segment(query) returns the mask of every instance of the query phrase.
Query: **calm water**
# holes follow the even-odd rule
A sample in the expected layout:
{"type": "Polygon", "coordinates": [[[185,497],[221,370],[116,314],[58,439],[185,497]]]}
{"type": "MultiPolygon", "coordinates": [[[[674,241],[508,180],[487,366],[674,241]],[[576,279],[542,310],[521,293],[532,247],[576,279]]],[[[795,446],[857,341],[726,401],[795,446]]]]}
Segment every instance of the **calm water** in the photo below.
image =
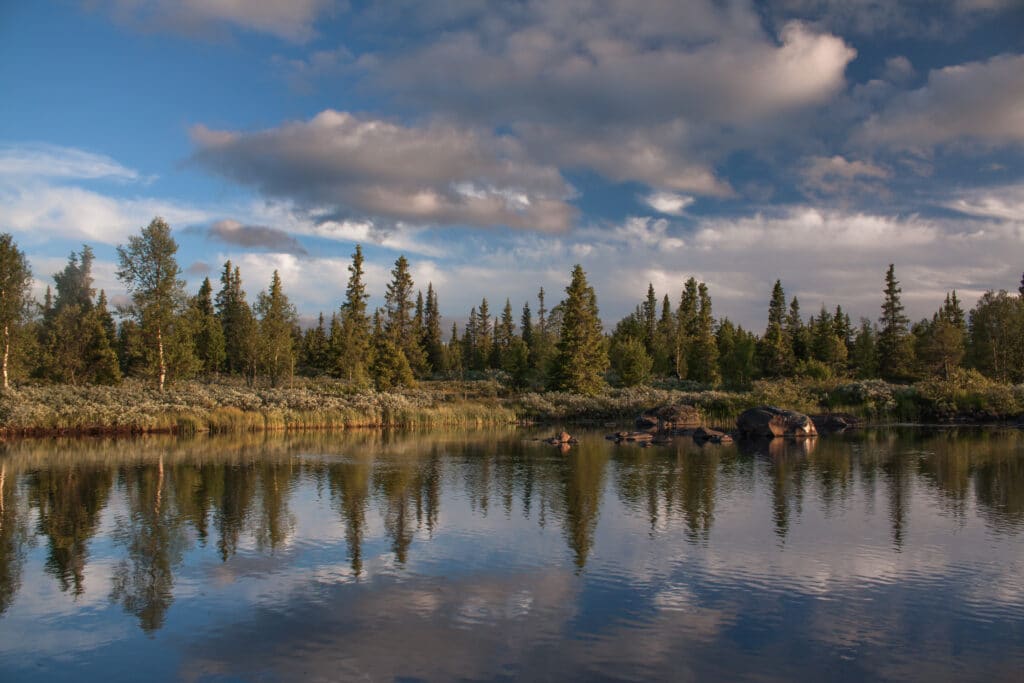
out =
{"type": "Polygon", "coordinates": [[[17,442],[0,448],[0,681],[178,680],[712,680],[1021,680],[1024,675],[1024,432],[902,430],[824,437],[814,443],[699,447],[685,439],[660,448],[616,447],[593,432],[566,455],[521,431],[463,434],[357,434],[233,439],[17,442]]]}

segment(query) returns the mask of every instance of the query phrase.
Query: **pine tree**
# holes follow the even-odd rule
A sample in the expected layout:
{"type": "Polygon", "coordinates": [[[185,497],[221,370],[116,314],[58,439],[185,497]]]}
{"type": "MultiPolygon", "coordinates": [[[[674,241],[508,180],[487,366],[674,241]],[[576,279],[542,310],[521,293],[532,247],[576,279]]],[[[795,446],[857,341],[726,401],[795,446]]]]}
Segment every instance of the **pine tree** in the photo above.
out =
{"type": "Polygon", "coordinates": [[[368,296],[364,282],[363,257],[360,245],[356,245],[350,266],[345,300],[336,319],[337,326],[332,325],[331,342],[335,371],[341,377],[358,386],[363,386],[369,382],[372,353],[370,319],[367,313],[367,304],[368,296]]]}
{"type": "Polygon", "coordinates": [[[428,286],[422,344],[430,370],[434,374],[442,376],[447,373],[445,353],[441,330],[441,319],[436,292],[430,282],[428,286]]]}
{"type": "Polygon", "coordinates": [[[745,388],[749,385],[756,373],[756,340],[753,335],[745,331],[741,326],[737,327],[729,319],[724,319],[719,326],[716,335],[719,353],[719,365],[722,381],[727,386],[733,388],[745,388]]]}
{"type": "Polygon", "coordinates": [[[192,323],[195,335],[196,354],[200,363],[200,369],[204,374],[211,375],[217,373],[222,367],[226,358],[225,343],[223,328],[217,317],[213,302],[212,287],[209,278],[205,278],[196,296],[191,303],[192,323]]]}
{"type": "Polygon", "coordinates": [[[870,320],[862,317],[859,328],[854,337],[850,355],[850,363],[852,372],[859,378],[864,379],[874,378],[878,376],[878,364],[876,334],[870,320]]]}
{"type": "Polygon", "coordinates": [[[768,324],[765,332],[761,340],[760,354],[762,373],[767,376],[774,377],[787,375],[792,371],[793,363],[792,345],[784,331],[784,323],[786,308],[785,295],[780,281],[776,280],[769,305],[768,324]]]}
{"type": "Polygon", "coordinates": [[[15,245],[11,234],[0,234],[0,333],[2,333],[2,348],[0,348],[0,369],[2,373],[3,389],[9,390],[10,371],[12,366],[12,352],[18,350],[14,341],[18,336],[18,331],[26,322],[31,294],[32,274],[27,260],[23,252],[15,245]]]}
{"type": "Polygon", "coordinates": [[[268,290],[259,294],[255,309],[259,320],[258,324],[260,347],[260,369],[270,380],[272,386],[277,387],[283,378],[293,376],[295,364],[295,354],[293,330],[297,324],[297,312],[284,292],[278,271],[274,270],[268,290]]]}
{"type": "Polygon", "coordinates": [[[520,320],[520,336],[527,348],[532,359],[534,351],[534,327],[532,317],[532,313],[528,302],[524,302],[520,320]]]}
{"type": "Polygon", "coordinates": [[[804,325],[800,310],[800,303],[795,295],[791,301],[789,310],[784,321],[783,329],[784,335],[788,338],[792,352],[792,356],[795,362],[805,361],[811,357],[811,347],[810,330],[804,325]]]}
{"type": "Polygon", "coordinates": [[[642,305],[642,310],[645,333],[643,340],[648,354],[653,357],[656,351],[657,340],[658,304],[653,284],[649,283],[647,294],[646,298],[642,305]]]}
{"type": "Polygon", "coordinates": [[[674,369],[679,379],[686,379],[690,378],[689,362],[691,357],[691,348],[697,332],[698,320],[698,285],[695,278],[691,277],[685,282],[680,301],[680,305],[677,314],[674,355],[674,369]]]}
{"type": "Polygon", "coordinates": [[[446,374],[449,379],[462,379],[464,376],[464,353],[458,333],[457,325],[453,322],[449,341],[445,348],[445,362],[446,374]]]}
{"type": "Polygon", "coordinates": [[[384,326],[379,308],[374,313],[373,354],[370,369],[376,388],[380,391],[387,391],[401,387],[410,387],[415,385],[415,379],[407,358],[405,354],[396,344],[384,326]]]}
{"type": "Polygon", "coordinates": [[[688,361],[688,374],[689,378],[700,383],[713,386],[718,384],[721,380],[718,366],[718,349],[714,331],[715,323],[712,312],[711,299],[706,284],[702,282],[698,284],[698,308],[690,338],[690,351],[688,361]]]}
{"type": "Polygon", "coordinates": [[[880,328],[877,341],[877,350],[880,376],[887,380],[907,379],[910,375],[912,363],[912,350],[908,329],[909,320],[904,313],[904,308],[900,299],[901,290],[894,274],[894,265],[890,264],[885,280],[884,299],[882,306],[882,314],[879,320],[880,328]]]}
{"type": "Polygon", "coordinates": [[[300,364],[306,374],[317,376],[328,373],[330,366],[330,355],[325,316],[321,311],[318,316],[318,321],[316,325],[308,329],[303,336],[302,345],[302,351],[300,364]]]}
{"type": "Polygon", "coordinates": [[[413,313],[414,307],[412,296],[414,284],[409,269],[408,261],[403,255],[396,260],[392,273],[392,280],[387,286],[385,297],[385,309],[384,330],[394,347],[404,355],[410,368],[415,370],[424,366],[424,357],[414,325],[413,313]]]}
{"type": "Polygon", "coordinates": [[[476,308],[472,307],[467,320],[461,343],[463,360],[462,364],[465,371],[475,370],[477,351],[477,344],[476,340],[478,324],[476,308]]]}
{"type": "Polygon", "coordinates": [[[670,297],[666,293],[662,299],[661,313],[657,325],[655,346],[652,355],[653,362],[652,373],[659,375],[668,375],[673,371],[674,357],[674,351],[676,344],[676,321],[672,311],[670,297]]]}
{"type": "Polygon", "coordinates": [[[229,260],[225,262],[221,277],[221,288],[215,298],[215,309],[221,324],[225,345],[225,355],[224,368],[231,374],[238,374],[244,376],[250,385],[255,379],[257,356],[257,325],[250,306],[247,301],[245,292],[242,288],[242,281],[239,268],[229,260]]]}
{"type": "Polygon", "coordinates": [[[554,364],[553,385],[559,389],[576,393],[597,394],[604,385],[603,374],[609,366],[595,292],[588,284],[582,267],[577,264],[573,269],[571,281],[566,290],[567,296],[563,304],[561,332],[554,364]]]}
{"type": "Polygon", "coordinates": [[[510,300],[506,298],[506,303],[503,309],[500,320],[496,320],[494,342],[495,354],[497,358],[496,367],[503,369],[510,362],[509,358],[514,339],[516,339],[514,318],[510,300]]]}
{"type": "Polygon", "coordinates": [[[492,322],[490,318],[487,299],[483,298],[476,314],[476,322],[473,341],[473,356],[471,370],[484,371],[489,367],[492,350],[492,322]]]}
{"type": "Polygon", "coordinates": [[[532,343],[530,351],[530,362],[531,368],[538,382],[542,383],[546,381],[550,363],[554,350],[553,334],[548,319],[549,312],[546,306],[544,290],[542,286],[538,292],[537,322],[533,329],[532,336],[532,343]]]}

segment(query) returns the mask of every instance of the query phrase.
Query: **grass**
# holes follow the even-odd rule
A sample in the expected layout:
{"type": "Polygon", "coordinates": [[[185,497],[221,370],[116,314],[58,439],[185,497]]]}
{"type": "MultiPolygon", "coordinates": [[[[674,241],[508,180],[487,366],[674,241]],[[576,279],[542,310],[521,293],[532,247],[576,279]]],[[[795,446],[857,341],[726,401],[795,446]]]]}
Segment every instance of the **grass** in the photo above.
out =
{"type": "Polygon", "coordinates": [[[116,387],[24,386],[0,395],[0,435],[197,433],[230,434],[270,431],[334,430],[371,427],[416,429],[473,428],[512,424],[523,421],[598,422],[631,420],[639,413],[660,405],[682,403],[698,407],[709,425],[729,425],[748,407],[771,404],[811,414],[825,411],[848,412],[875,423],[918,421],[944,422],[1009,420],[1024,415],[1024,385],[1012,386],[996,383],[972,371],[959,371],[947,380],[928,380],[912,385],[893,385],[881,381],[793,380],[758,381],[747,391],[702,390],[692,385],[610,389],[594,397],[558,392],[515,392],[492,380],[469,382],[428,382],[401,392],[356,391],[340,382],[329,380],[302,380],[287,388],[249,388],[235,381],[181,382],[162,393],[149,384],[130,380],[116,387]]]}

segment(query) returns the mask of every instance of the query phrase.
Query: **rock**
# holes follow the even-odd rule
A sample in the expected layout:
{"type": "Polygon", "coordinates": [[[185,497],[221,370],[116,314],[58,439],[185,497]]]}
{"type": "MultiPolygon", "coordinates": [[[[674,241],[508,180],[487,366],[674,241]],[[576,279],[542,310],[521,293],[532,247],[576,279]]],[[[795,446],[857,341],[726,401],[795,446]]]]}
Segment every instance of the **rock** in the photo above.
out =
{"type": "Polygon", "coordinates": [[[718,444],[723,443],[731,443],[733,440],[731,436],[725,432],[709,428],[701,427],[693,432],[693,439],[699,443],[709,442],[718,444]]]}
{"type": "Polygon", "coordinates": [[[842,432],[848,429],[859,428],[862,424],[862,420],[854,415],[846,413],[825,413],[827,414],[812,415],[810,417],[818,432],[842,432]]]}
{"type": "Polygon", "coordinates": [[[646,411],[636,418],[637,427],[643,429],[655,429],[667,431],[679,431],[699,427],[701,423],[701,416],[699,411],[695,406],[684,404],[670,404],[646,411]]]}
{"type": "Polygon", "coordinates": [[[778,436],[795,437],[809,437],[818,435],[814,424],[810,418],[804,414],[771,406],[761,406],[744,411],[737,420],[737,426],[740,433],[745,436],[760,437],[774,437],[778,436]]]}
{"type": "Polygon", "coordinates": [[[657,416],[651,413],[644,413],[637,417],[635,421],[636,427],[642,429],[654,429],[658,428],[659,422],[657,416]]]}
{"type": "Polygon", "coordinates": [[[577,439],[564,431],[544,441],[547,443],[553,445],[573,444],[578,443],[577,439]]]}

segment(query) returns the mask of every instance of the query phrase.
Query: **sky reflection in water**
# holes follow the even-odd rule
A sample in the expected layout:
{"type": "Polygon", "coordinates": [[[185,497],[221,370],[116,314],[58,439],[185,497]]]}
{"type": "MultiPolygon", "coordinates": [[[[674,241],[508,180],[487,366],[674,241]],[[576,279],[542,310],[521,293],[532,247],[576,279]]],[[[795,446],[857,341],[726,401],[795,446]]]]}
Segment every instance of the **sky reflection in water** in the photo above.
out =
{"type": "Polygon", "coordinates": [[[684,438],[665,448],[616,447],[593,432],[566,456],[521,431],[432,434],[251,435],[242,439],[25,441],[2,446],[0,465],[0,680],[154,680],[521,679],[974,680],[1015,680],[1024,666],[1024,434],[1015,431],[926,431],[900,430],[827,437],[805,445],[781,443],[699,447],[684,438]]]}

